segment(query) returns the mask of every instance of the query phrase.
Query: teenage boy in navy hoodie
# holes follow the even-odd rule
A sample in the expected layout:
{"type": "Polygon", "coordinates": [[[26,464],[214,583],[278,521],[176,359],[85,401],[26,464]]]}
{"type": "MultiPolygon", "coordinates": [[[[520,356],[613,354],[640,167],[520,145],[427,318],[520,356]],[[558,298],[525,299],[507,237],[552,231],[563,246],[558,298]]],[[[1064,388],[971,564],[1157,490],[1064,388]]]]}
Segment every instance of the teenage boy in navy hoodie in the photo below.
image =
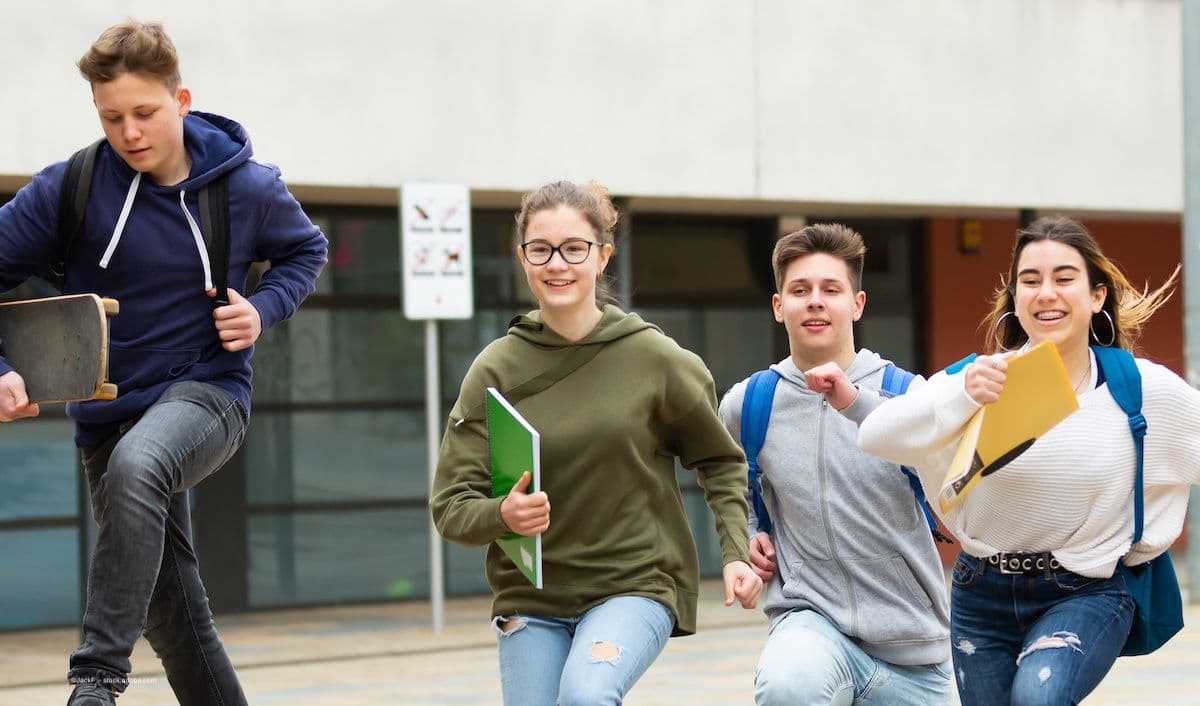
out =
{"type": "MultiPolygon", "coordinates": [[[[760,531],[751,505],[749,558],[765,584],[763,608],[770,620],[769,633],[755,675],[755,696],[758,706],[789,706],[793,704],[947,704],[952,697],[948,607],[941,564],[928,526],[900,467],[865,453],[857,446],[858,424],[875,405],[887,362],[871,350],[855,348],[852,324],[862,316],[867,297],[861,286],[866,247],[858,233],[840,224],[813,224],[779,239],[771,258],[778,292],[771,298],[774,315],[788,333],[790,356],[771,367],[781,376],[774,395],[766,438],[758,456],[766,503],[773,525],[770,533],[760,531]]],[[[746,381],[733,386],[720,403],[720,417],[736,440],[739,436],[746,381]]]]}
{"type": "MultiPolygon", "coordinates": [[[[276,167],[254,162],[246,130],[228,118],[191,111],[191,92],[180,84],[176,50],[160,24],[130,21],[108,28],[79,61],[107,140],[98,153],[86,212],[66,258],[65,293],[94,292],[119,300],[122,312],[111,324],[110,377],[119,387],[118,399],[70,404],[99,532],[89,574],[82,644],[70,657],[71,706],[106,706],[127,686],[133,645],[143,632],[161,660],[180,705],[246,704],[246,698],[214,627],[192,544],[186,491],[223,465],[243,441],[250,406],[252,346],[264,329],[290,316],[313,288],[327,257],[327,241],[286,188],[276,167]],[[224,174],[229,181],[229,305],[214,306],[213,278],[199,227],[198,189],[224,174]],[[251,261],[268,260],[271,265],[249,298],[241,295],[251,261]]],[[[0,289],[8,290],[49,267],[55,251],[58,203],[65,162],[42,169],[0,212],[0,289]]],[[[38,415],[38,406],[28,401],[21,375],[0,358],[0,422],[38,415]]]]}

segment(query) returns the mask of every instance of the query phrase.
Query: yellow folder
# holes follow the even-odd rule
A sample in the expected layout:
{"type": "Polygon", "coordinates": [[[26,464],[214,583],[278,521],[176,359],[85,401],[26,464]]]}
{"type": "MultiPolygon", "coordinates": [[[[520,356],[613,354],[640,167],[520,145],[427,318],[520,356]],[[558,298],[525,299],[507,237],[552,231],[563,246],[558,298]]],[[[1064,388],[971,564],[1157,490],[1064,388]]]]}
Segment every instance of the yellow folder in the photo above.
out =
{"type": "Polygon", "coordinates": [[[1045,341],[1009,359],[1005,383],[998,400],[979,409],[969,420],[945,478],[938,498],[943,514],[958,503],[981,479],[1002,468],[1026,450],[1040,437],[1078,408],[1078,401],[1056,347],[1052,341],[1045,341]]]}

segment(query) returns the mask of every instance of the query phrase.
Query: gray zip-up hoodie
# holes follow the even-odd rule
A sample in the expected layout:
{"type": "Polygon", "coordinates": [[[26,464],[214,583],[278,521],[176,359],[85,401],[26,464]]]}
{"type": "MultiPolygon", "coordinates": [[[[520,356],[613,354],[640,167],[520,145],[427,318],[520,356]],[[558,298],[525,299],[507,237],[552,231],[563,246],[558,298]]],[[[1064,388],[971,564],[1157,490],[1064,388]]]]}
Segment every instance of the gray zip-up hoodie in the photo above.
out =
{"type": "MultiPolygon", "coordinates": [[[[900,666],[942,663],[950,658],[949,621],[944,574],[934,541],[900,466],[866,454],[857,446],[858,424],[881,401],[879,390],[887,361],[863,348],[845,373],[861,390],[856,400],[839,414],[820,394],[808,389],[802,374],[790,357],[771,367],[782,376],[775,393],[767,434],[758,461],[763,474],[764,498],[774,524],[772,535],[778,570],[766,589],[763,607],[773,626],[791,610],[815,610],[874,657],[900,666]]],[[[720,418],[738,441],[746,380],[729,390],[720,404],[720,418]]],[[[757,533],[757,520],[750,516],[750,535],[757,533]]]]}

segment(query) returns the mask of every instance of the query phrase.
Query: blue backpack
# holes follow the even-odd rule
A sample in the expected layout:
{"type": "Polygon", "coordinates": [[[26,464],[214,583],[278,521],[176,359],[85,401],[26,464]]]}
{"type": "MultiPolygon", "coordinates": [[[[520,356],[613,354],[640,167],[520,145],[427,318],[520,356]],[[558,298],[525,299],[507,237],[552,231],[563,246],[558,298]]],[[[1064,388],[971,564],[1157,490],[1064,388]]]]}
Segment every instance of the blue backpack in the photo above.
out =
{"type": "MultiPolygon", "coordinates": [[[[751,503],[758,521],[758,531],[771,532],[772,524],[762,493],[761,472],[757,458],[764,442],[770,417],[775,390],[781,376],[771,368],[755,372],[748,381],[742,405],[740,435],[743,448],[748,461],[749,486],[751,490],[751,503]]],[[[915,472],[907,467],[900,467],[909,482],[910,487],[935,539],[948,543],[952,541],[938,530],[938,522],[927,502],[923,489],[915,472]]],[[[884,370],[881,391],[890,396],[897,396],[905,393],[915,375],[888,362],[884,370]]]]}
{"type": "MultiPolygon", "coordinates": [[[[1182,602],[1177,578],[1169,552],[1164,552],[1153,560],[1138,566],[1130,567],[1121,562],[1118,569],[1125,571],[1126,585],[1135,602],[1135,611],[1130,633],[1120,655],[1129,656],[1149,654],[1164,644],[1183,627],[1182,602]]],[[[1135,546],[1142,539],[1144,516],[1143,452],[1147,423],[1141,412],[1142,393],[1141,378],[1132,355],[1125,349],[1093,346],[1092,350],[1114,400],[1127,416],[1135,447],[1137,461],[1134,491],[1134,534],[1132,542],[1135,546]]]]}

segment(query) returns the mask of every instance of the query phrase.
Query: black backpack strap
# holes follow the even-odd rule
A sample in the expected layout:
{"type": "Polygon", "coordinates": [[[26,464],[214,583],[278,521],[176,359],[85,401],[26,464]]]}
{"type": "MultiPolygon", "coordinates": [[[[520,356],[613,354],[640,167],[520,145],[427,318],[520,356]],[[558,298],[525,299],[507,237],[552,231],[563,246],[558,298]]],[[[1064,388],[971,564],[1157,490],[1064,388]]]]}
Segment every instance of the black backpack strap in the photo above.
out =
{"type": "Polygon", "coordinates": [[[65,284],[65,265],[73,239],[83,219],[88,198],[96,159],[100,146],[106,142],[106,138],[102,138],[75,152],[68,160],[61,183],[58,206],[58,225],[55,248],[49,272],[49,280],[62,292],[65,284]]]}
{"type": "Polygon", "coordinates": [[[229,304],[228,290],[228,276],[230,252],[230,229],[228,175],[222,175],[199,190],[200,227],[206,243],[213,285],[217,292],[214,302],[214,307],[229,304]]]}

